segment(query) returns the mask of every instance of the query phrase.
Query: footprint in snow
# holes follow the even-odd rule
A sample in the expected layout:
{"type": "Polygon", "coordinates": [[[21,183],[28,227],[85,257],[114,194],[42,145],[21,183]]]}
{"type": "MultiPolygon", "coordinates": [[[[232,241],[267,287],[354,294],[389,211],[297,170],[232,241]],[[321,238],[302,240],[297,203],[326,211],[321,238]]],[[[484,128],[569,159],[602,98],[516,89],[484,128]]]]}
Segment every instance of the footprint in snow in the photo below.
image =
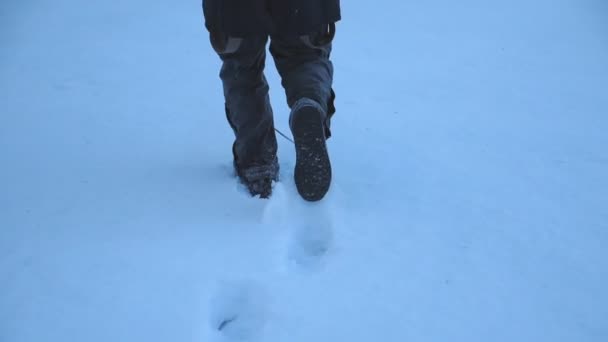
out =
{"type": "Polygon", "coordinates": [[[293,219],[291,226],[291,234],[288,247],[288,258],[290,262],[306,269],[313,269],[321,266],[333,243],[333,230],[331,216],[327,207],[324,203],[306,203],[298,203],[297,214],[293,219]]]}
{"type": "Polygon", "coordinates": [[[287,249],[287,255],[288,267],[295,266],[301,269],[312,270],[316,269],[324,263],[326,255],[330,252],[334,238],[331,210],[328,202],[324,201],[312,203],[302,200],[299,195],[291,196],[283,183],[277,183],[274,188],[273,195],[266,205],[263,216],[264,223],[277,227],[277,234],[282,235],[279,244],[279,249],[287,249]],[[287,233],[286,242],[282,233],[287,233]]]}
{"type": "Polygon", "coordinates": [[[262,335],[266,324],[268,308],[268,297],[263,288],[249,281],[231,281],[221,283],[215,295],[211,300],[209,325],[212,333],[216,341],[258,341],[262,335]]]}

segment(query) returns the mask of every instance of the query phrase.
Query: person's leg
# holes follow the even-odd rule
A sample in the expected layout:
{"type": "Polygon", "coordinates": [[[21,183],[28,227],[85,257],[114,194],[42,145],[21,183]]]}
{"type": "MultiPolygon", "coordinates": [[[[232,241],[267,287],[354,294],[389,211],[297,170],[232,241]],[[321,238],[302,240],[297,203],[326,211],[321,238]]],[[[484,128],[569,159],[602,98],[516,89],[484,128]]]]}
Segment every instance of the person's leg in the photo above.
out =
{"type": "Polygon", "coordinates": [[[231,38],[221,34],[211,33],[211,39],[213,47],[223,61],[220,75],[223,85],[225,100],[225,107],[227,119],[235,134],[235,141],[233,147],[234,160],[237,173],[254,195],[260,194],[263,198],[271,194],[271,181],[278,178],[277,143],[274,129],[273,116],[268,93],[269,88],[264,75],[266,36],[260,36],[248,38],[231,38]]]}
{"type": "Polygon", "coordinates": [[[273,57],[278,71],[282,79],[282,84],[285,90],[289,107],[292,108],[297,101],[303,98],[313,99],[324,109],[327,128],[327,138],[330,134],[329,130],[330,118],[335,113],[334,102],[335,95],[332,88],[333,78],[333,65],[330,58],[332,47],[332,42],[335,32],[335,24],[323,26],[319,31],[306,36],[294,37],[282,37],[281,35],[273,36],[270,45],[270,51],[273,57]]]}
{"type": "Polygon", "coordinates": [[[296,165],[294,175],[297,188],[303,198],[310,201],[317,201],[323,198],[328,191],[331,181],[331,167],[325,141],[330,135],[330,120],[335,110],[333,102],[335,96],[332,89],[333,75],[333,66],[330,60],[331,46],[335,27],[332,23],[309,35],[296,37],[273,36],[270,47],[276,65],[282,79],[282,84],[285,89],[288,103],[291,109],[290,124],[296,146],[296,165]]]}

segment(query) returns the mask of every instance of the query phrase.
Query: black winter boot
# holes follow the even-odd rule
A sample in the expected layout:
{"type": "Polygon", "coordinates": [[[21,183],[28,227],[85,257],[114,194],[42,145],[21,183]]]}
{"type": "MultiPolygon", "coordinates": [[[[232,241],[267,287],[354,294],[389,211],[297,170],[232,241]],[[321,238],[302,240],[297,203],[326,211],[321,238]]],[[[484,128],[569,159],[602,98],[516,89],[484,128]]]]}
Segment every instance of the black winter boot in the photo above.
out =
{"type": "Polygon", "coordinates": [[[330,187],[332,175],[330,161],[326,145],[326,139],[325,114],[323,109],[318,103],[311,99],[303,98],[296,102],[292,108],[290,120],[290,124],[294,139],[296,151],[296,164],[294,174],[295,183],[298,191],[302,198],[308,201],[319,201],[325,196],[330,187]]]}
{"type": "Polygon", "coordinates": [[[249,190],[252,196],[260,196],[260,198],[269,198],[272,193],[272,181],[278,181],[279,167],[277,158],[271,165],[257,165],[244,168],[239,168],[235,162],[234,166],[237,174],[240,180],[249,190]]]}

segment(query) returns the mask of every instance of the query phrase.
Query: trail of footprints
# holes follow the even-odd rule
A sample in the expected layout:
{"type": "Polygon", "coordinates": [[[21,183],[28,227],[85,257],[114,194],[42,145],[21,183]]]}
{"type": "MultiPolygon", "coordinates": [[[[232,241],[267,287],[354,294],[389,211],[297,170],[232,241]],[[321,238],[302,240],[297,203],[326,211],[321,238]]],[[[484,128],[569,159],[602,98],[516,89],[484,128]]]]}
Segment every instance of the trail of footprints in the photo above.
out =
{"type": "MultiPolygon", "coordinates": [[[[290,272],[314,271],[322,267],[327,255],[331,248],[334,239],[331,216],[324,202],[308,203],[298,199],[290,199],[280,183],[278,183],[264,213],[266,223],[273,224],[279,224],[286,227],[287,233],[285,252],[281,257],[290,272]]],[[[269,307],[270,299],[269,295],[262,285],[250,280],[241,280],[237,281],[226,281],[220,284],[213,297],[210,304],[209,327],[215,342],[249,341],[260,341],[269,316],[269,307]]]]}

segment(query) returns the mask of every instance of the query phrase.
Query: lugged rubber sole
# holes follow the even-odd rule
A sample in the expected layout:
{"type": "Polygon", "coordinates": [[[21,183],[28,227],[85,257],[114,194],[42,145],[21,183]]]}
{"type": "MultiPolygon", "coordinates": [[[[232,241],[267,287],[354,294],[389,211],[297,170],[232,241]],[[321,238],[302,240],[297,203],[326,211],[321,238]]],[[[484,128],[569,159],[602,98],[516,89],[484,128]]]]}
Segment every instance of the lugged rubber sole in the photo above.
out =
{"type": "Polygon", "coordinates": [[[331,166],[326,145],[325,130],[321,114],[315,107],[309,106],[304,106],[297,111],[294,115],[291,122],[296,151],[296,164],[294,172],[294,178],[297,189],[302,198],[308,201],[319,201],[324,197],[330,188],[332,175],[331,166]]]}

